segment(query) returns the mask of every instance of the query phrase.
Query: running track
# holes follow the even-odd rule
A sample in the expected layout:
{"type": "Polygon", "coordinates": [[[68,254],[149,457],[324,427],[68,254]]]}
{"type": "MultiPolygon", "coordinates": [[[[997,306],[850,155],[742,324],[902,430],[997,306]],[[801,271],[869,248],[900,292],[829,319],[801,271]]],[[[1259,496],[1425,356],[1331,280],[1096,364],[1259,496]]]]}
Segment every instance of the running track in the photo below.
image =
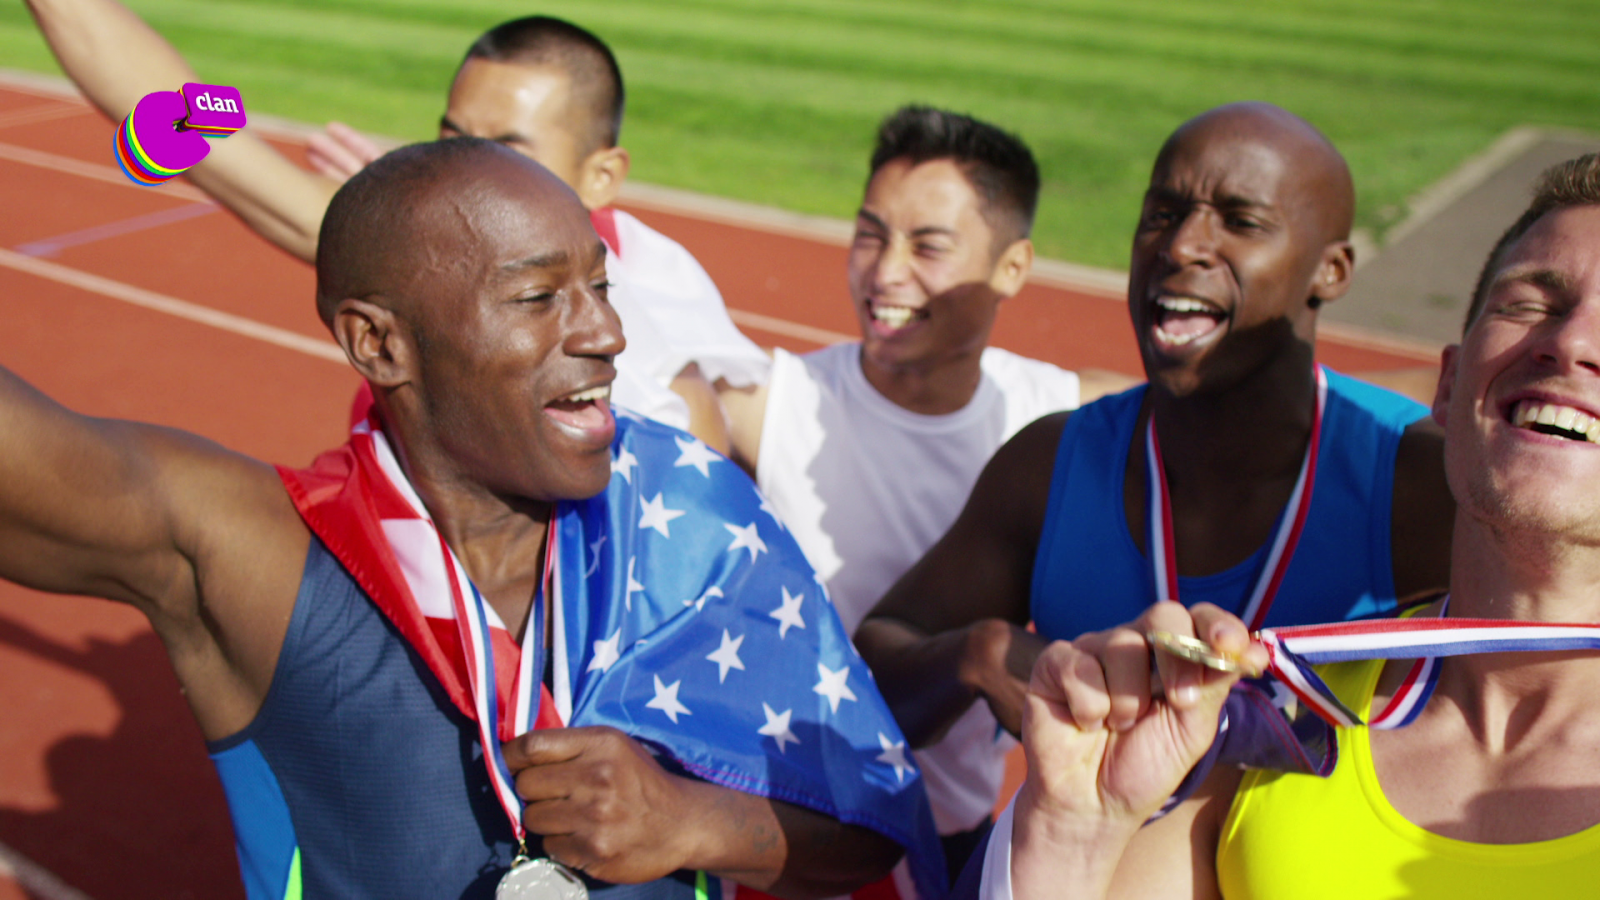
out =
{"type": "MultiPolygon", "coordinates": [[[[0,85],[0,362],[67,406],[92,414],[146,420],[188,429],[260,458],[300,465],[341,440],[346,407],[357,382],[313,313],[311,269],[263,243],[185,183],[153,189],[134,186],[119,173],[111,156],[112,125],[82,103],[39,88],[0,85]]],[[[46,596],[0,582],[0,898],[236,898],[241,896],[222,795],[159,642],[134,611],[98,600],[46,596]]],[[[843,292],[844,252],[841,242],[738,226],[726,216],[672,212],[655,203],[633,211],[693,250],[722,288],[736,319],[762,344],[804,351],[850,335],[856,324],[843,292]]],[[[1061,364],[1136,373],[1138,364],[1121,301],[1105,295],[1035,284],[1004,307],[994,343],[1061,364]]],[[[1323,359],[1350,372],[1412,368],[1434,361],[1425,349],[1323,337],[1323,359]]]]}

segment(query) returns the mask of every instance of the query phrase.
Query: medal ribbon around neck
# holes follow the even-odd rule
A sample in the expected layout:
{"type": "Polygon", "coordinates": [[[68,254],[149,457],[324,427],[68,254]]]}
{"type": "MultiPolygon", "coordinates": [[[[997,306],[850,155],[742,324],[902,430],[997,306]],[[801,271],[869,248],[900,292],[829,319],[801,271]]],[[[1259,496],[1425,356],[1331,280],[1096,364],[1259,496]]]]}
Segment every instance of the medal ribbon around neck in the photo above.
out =
{"type": "Polygon", "coordinates": [[[1363,725],[1360,717],[1341,702],[1310,667],[1317,664],[1374,659],[1416,659],[1401,689],[1370,725],[1375,728],[1398,728],[1410,723],[1426,702],[1437,682],[1440,657],[1497,652],[1600,650],[1600,625],[1455,618],[1425,619],[1390,619],[1264,629],[1256,637],[1269,650],[1269,673],[1285,685],[1318,716],[1338,728],[1363,725]]]}
{"type": "MultiPolygon", "coordinates": [[[[1319,364],[1314,367],[1316,383],[1316,401],[1307,450],[1296,482],[1257,581],[1239,616],[1252,632],[1260,629],[1285,576],[1308,515],[1311,502],[1327,393],[1327,379],[1323,367],[1319,364]]],[[[1178,580],[1170,498],[1153,415],[1148,420],[1146,439],[1149,505],[1149,546],[1157,601],[1178,600],[1178,580]]]]}
{"type": "Polygon", "coordinates": [[[515,789],[513,777],[502,753],[501,742],[527,732],[538,719],[546,642],[544,638],[546,601],[559,602],[550,589],[557,560],[556,549],[558,531],[553,520],[547,527],[544,567],[524,631],[517,677],[511,697],[510,728],[502,730],[496,679],[496,671],[486,602],[441,535],[439,540],[450,575],[452,601],[476,708],[476,720],[486,768],[497,799],[507,815],[519,847],[519,859],[526,856],[526,833],[522,818],[524,804],[515,789]]]}

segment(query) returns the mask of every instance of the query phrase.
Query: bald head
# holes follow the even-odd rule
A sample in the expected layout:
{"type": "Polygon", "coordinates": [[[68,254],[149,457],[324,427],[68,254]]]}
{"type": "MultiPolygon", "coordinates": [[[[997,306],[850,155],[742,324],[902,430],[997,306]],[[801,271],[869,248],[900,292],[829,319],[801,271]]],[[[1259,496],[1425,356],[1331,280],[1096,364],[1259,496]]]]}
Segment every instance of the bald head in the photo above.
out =
{"type": "Polygon", "coordinates": [[[317,303],[320,316],[331,325],[338,303],[347,298],[367,299],[404,314],[407,303],[425,299],[434,276],[484,263],[469,251],[508,216],[519,215],[527,202],[556,207],[569,203],[578,215],[583,209],[569,187],[537,163],[493,141],[476,138],[455,138],[403,147],[382,157],[346,182],[334,196],[322,221],[317,258],[317,303]]]}
{"type": "Polygon", "coordinates": [[[1169,137],[1155,163],[1157,172],[1177,151],[1201,152],[1219,145],[1253,148],[1287,163],[1283,171],[1286,193],[1300,198],[1301,204],[1315,218],[1322,243],[1347,240],[1351,229],[1355,203],[1353,181],[1346,161],[1325,135],[1299,116],[1272,104],[1260,102],[1239,102],[1216,107],[1184,123],[1169,137]]]}
{"type": "Polygon", "coordinates": [[[1130,265],[1130,309],[1150,379],[1180,397],[1199,391],[1226,391],[1252,377],[1311,362],[1318,308],[1348,290],[1355,254],[1348,239],[1354,203],[1351,175],[1342,157],[1323,135],[1301,118],[1267,103],[1237,103],[1213,109],[1183,124],[1170,136],[1157,156],[1134,237],[1130,265]]]}

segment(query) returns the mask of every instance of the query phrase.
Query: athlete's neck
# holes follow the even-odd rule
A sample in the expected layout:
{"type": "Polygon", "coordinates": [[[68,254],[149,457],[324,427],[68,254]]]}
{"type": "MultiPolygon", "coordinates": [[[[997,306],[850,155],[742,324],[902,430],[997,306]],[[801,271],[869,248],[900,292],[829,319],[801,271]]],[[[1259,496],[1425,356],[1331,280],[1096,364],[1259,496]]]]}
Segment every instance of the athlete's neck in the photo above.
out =
{"type": "Polygon", "coordinates": [[[1168,482],[1174,493],[1196,488],[1226,489],[1229,484],[1254,484],[1265,478],[1296,476],[1307,449],[1316,403],[1315,375],[1308,345],[1304,353],[1285,353],[1226,390],[1174,396],[1154,381],[1149,390],[1149,410],[1154,419],[1168,482]]]}
{"type": "MultiPolygon", "coordinates": [[[[1600,548],[1578,545],[1547,533],[1528,533],[1484,522],[1458,510],[1453,536],[1450,613],[1452,617],[1600,624],[1600,548]]],[[[1451,659],[1441,674],[1440,693],[1453,697],[1479,731],[1492,736],[1503,732],[1510,715],[1560,716],[1588,709],[1600,684],[1600,653],[1527,653],[1469,655],[1451,659]]]]}
{"type": "Polygon", "coordinates": [[[500,617],[513,638],[520,639],[527,622],[537,584],[543,573],[544,549],[553,503],[500,495],[461,473],[446,454],[426,438],[407,438],[390,430],[389,437],[404,471],[444,539],[464,567],[469,578],[500,617]]]}
{"type": "Polygon", "coordinates": [[[946,356],[933,363],[887,365],[871,359],[863,347],[858,356],[862,371],[869,384],[888,400],[911,412],[926,415],[942,415],[960,411],[972,400],[982,379],[981,359],[983,347],[979,345],[976,349],[946,356]]]}
{"type": "Polygon", "coordinates": [[[1468,509],[1458,509],[1452,539],[1451,616],[1535,621],[1600,622],[1600,547],[1575,542],[1544,530],[1519,529],[1474,518],[1468,509]]]}

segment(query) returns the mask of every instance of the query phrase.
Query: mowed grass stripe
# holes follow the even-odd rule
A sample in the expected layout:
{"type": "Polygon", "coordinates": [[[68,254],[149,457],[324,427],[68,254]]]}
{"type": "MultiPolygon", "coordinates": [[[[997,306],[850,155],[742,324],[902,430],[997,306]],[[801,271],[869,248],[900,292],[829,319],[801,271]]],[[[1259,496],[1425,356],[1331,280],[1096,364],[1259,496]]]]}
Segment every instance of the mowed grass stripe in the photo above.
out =
{"type": "MultiPolygon", "coordinates": [[[[1305,115],[1333,137],[1351,161],[1360,194],[1359,223],[1380,231],[1404,216],[1404,200],[1515,125],[1525,123],[1600,131],[1600,19],[1592,2],[1551,2],[1524,9],[1482,0],[1455,2],[1221,2],[1202,5],[1173,0],[1016,0],[978,4],[940,0],[693,0],[689,2],[555,2],[534,7],[487,0],[135,0],[131,5],[183,48],[207,78],[238,85],[256,109],[314,122],[335,116],[367,129],[414,139],[433,134],[450,74],[469,40],[492,23],[535,10],[565,16],[595,30],[615,46],[629,80],[630,101],[623,142],[633,151],[638,179],[811,212],[848,217],[857,201],[874,127],[884,113],[905,101],[923,101],[969,111],[1021,133],[1035,149],[1047,179],[1035,237],[1042,254],[1119,267],[1148,167],[1163,136],[1182,119],[1216,103],[1239,99],[1270,99],[1305,115]]],[[[38,66],[41,53],[25,11],[0,6],[0,53],[19,50],[18,64],[38,66]]]]}

